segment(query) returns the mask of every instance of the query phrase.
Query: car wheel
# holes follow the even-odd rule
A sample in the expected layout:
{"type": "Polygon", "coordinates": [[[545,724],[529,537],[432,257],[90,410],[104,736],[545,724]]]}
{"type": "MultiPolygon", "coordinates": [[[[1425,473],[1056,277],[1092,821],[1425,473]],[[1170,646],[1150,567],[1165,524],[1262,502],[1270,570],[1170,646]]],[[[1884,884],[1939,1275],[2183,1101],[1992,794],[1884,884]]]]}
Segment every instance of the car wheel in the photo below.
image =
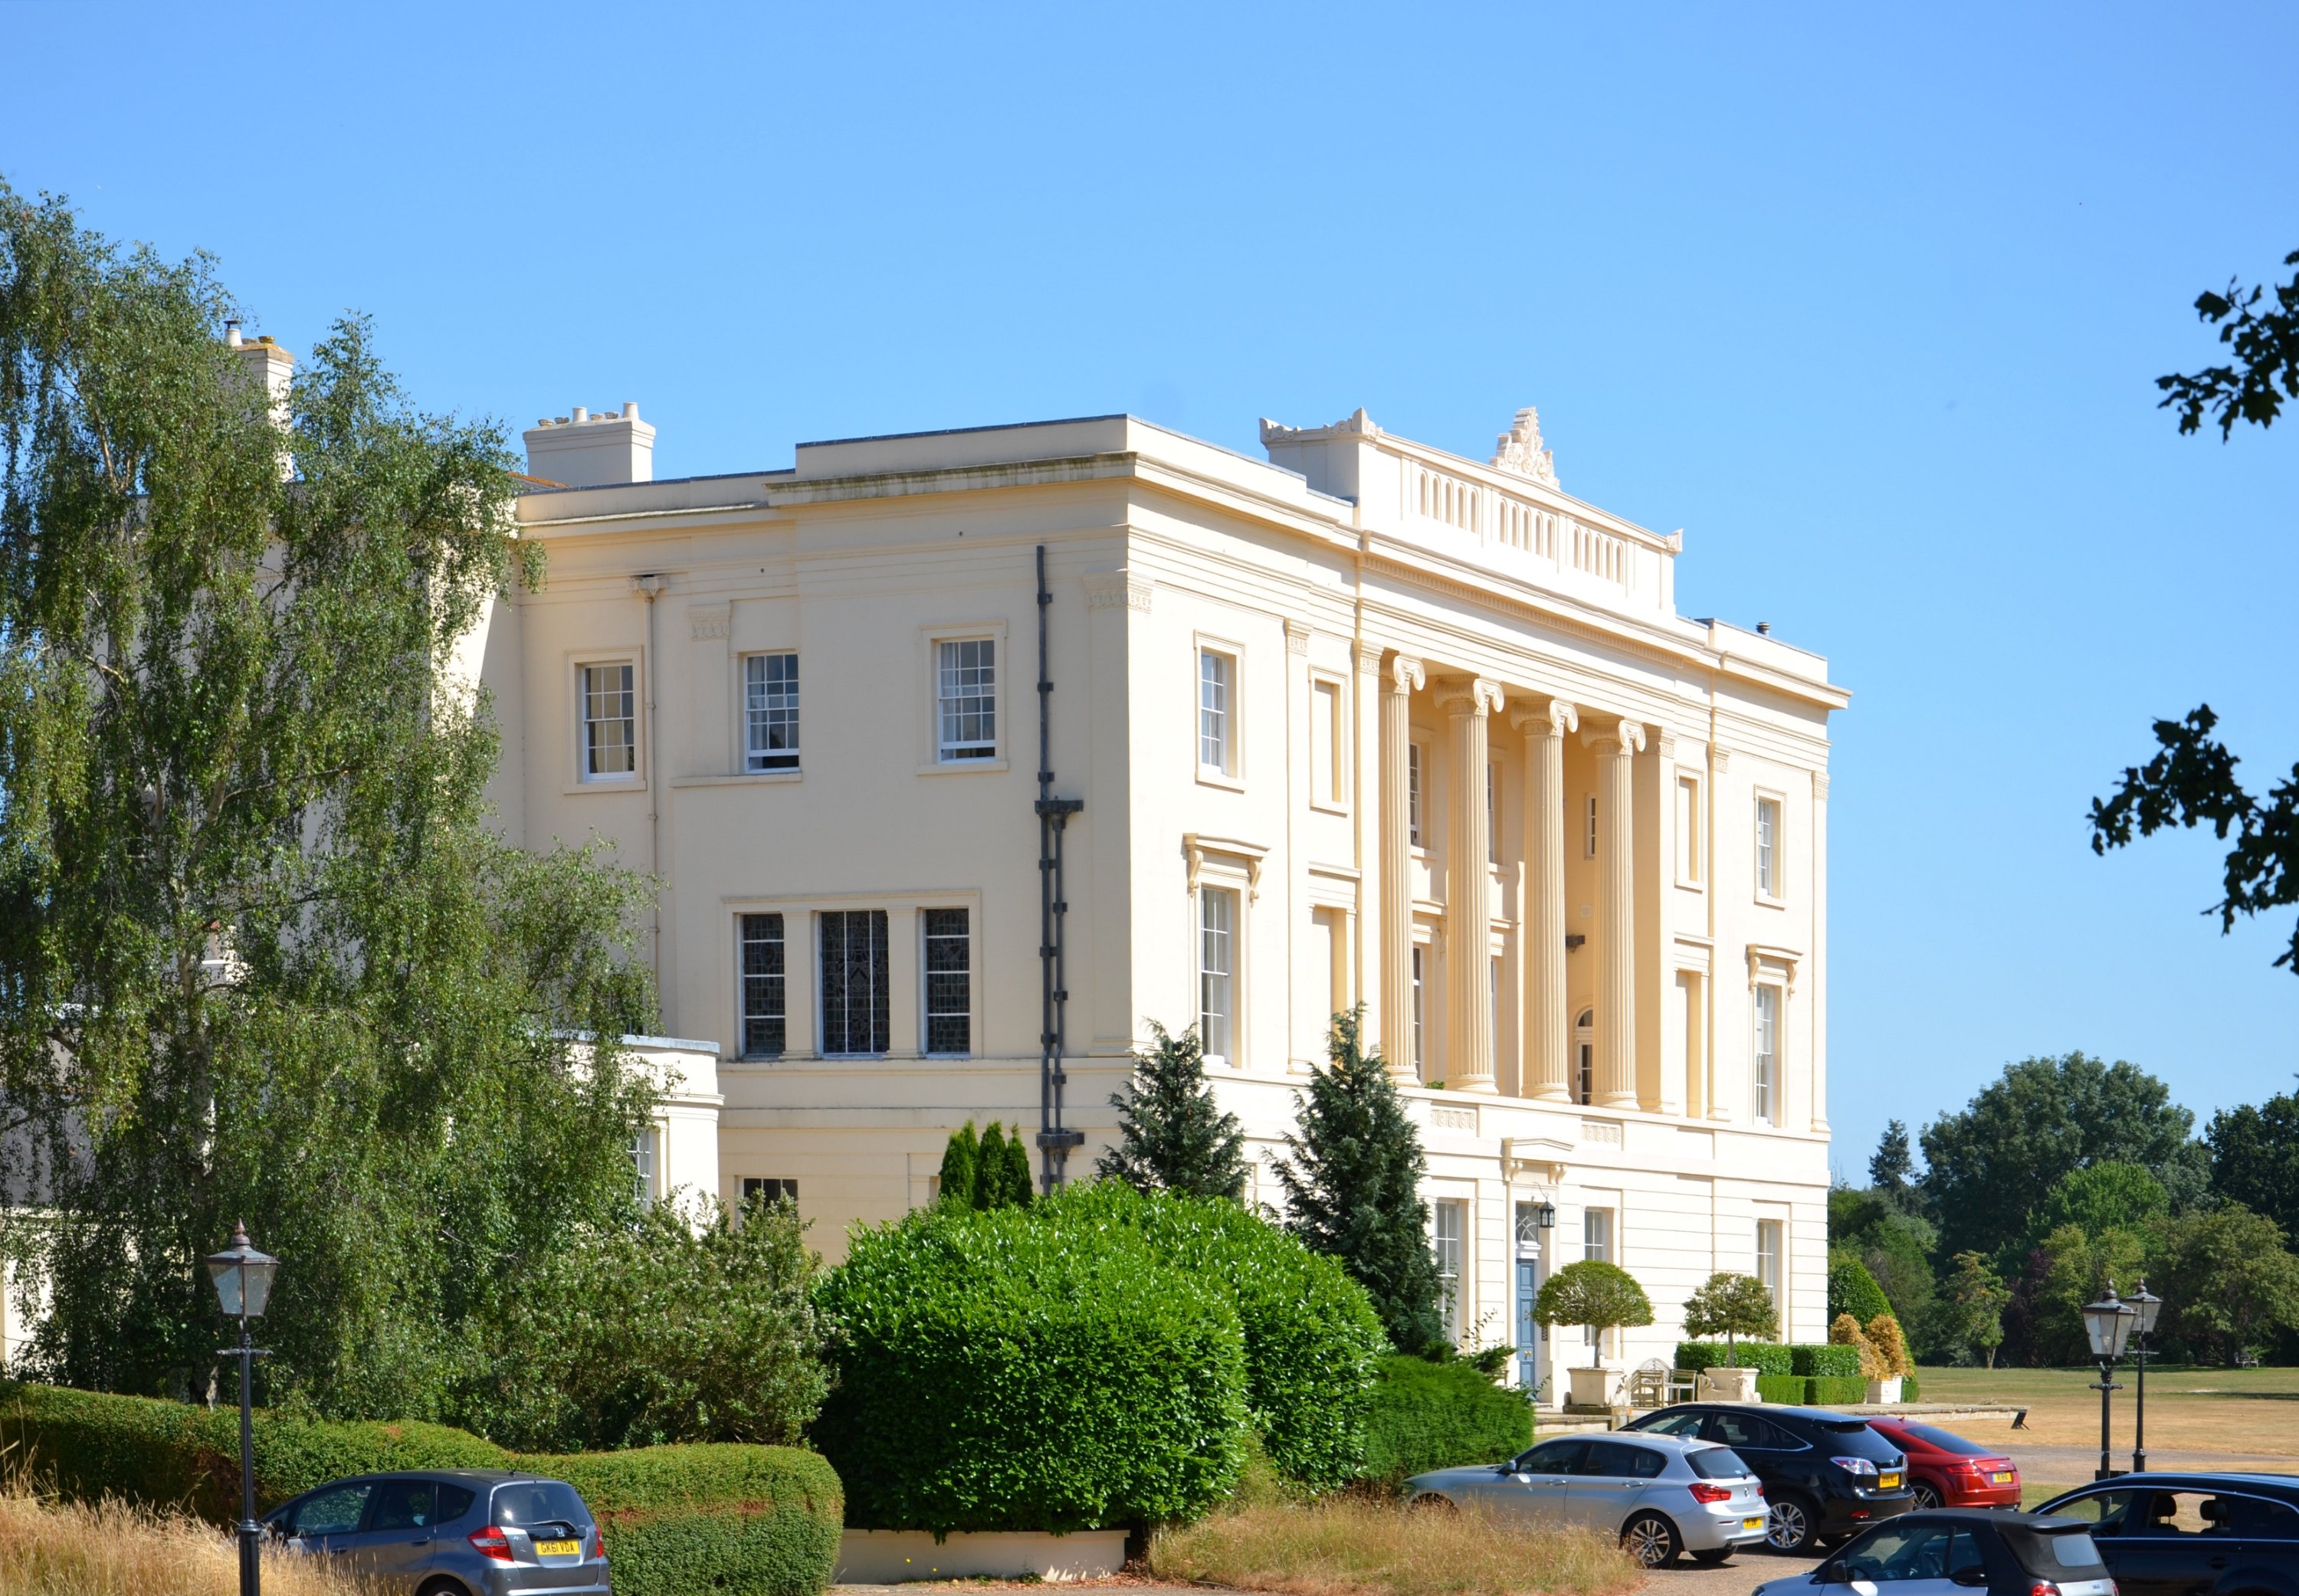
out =
{"type": "Polygon", "coordinates": [[[1648,1569],[1667,1567],[1676,1561],[1682,1549],[1674,1526],[1664,1516],[1649,1511],[1634,1517],[1624,1527],[1621,1538],[1623,1547],[1639,1566],[1648,1569]]]}
{"type": "Polygon", "coordinates": [[[1693,1551],[1688,1554],[1696,1565],[1706,1567],[1715,1567],[1725,1564],[1733,1555],[1735,1550],[1732,1546],[1716,1549],[1693,1551]]]}
{"type": "Polygon", "coordinates": [[[1932,1484],[1920,1481],[1913,1484],[1911,1488],[1916,1511],[1937,1509],[1943,1505],[1940,1493],[1932,1484]]]}
{"type": "Polygon", "coordinates": [[[421,1587],[417,1596],[469,1596],[469,1589],[459,1581],[450,1578],[443,1577],[431,1581],[421,1587]]]}
{"type": "Polygon", "coordinates": [[[1784,1496],[1771,1502],[1767,1517],[1766,1543],[1773,1551],[1788,1555],[1803,1555],[1813,1550],[1818,1539],[1816,1512],[1805,1498],[1784,1496]]]}
{"type": "Polygon", "coordinates": [[[1431,1493],[1414,1497],[1409,1503],[1409,1509],[1415,1513],[1437,1516],[1452,1516],[1458,1513],[1458,1506],[1452,1500],[1440,1494],[1431,1493]]]}

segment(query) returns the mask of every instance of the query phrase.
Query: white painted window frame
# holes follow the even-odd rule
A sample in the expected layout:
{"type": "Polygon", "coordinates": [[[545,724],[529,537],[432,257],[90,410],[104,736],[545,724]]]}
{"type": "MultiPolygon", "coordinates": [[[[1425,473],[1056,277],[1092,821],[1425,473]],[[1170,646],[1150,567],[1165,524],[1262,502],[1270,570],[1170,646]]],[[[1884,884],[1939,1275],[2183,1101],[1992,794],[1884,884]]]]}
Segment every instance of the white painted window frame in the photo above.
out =
{"type": "Polygon", "coordinates": [[[1243,690],[1249,654],[1240,641],[1201,633],[1192,634],[1189,676],[1192,763],[1198,782],[1231,790],[1244,790],[1247,773],[1245,696],[1243,690]],[[1208,654],[1224,660],[1228,667],[1228,707],[1225,713],[1224,765],[1219,766],[1208,765],[1204,757],[1203,661],[1208,654]]]}

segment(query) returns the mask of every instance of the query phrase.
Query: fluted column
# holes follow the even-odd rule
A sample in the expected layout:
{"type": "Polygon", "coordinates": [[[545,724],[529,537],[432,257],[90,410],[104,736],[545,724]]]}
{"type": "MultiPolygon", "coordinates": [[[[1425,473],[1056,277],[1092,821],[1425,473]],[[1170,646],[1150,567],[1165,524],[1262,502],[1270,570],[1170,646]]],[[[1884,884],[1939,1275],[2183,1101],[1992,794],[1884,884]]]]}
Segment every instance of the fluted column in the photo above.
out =
{"type": "Polygon", "coordinates": [[[1524,1054],[1522,1077],[1524,1095],[1539,1099],[1570,1101],[1568,1073],[1571,1050],[1568,1016],[1564,866],[1565,802],[1563,770],[1563,738],[1579,728],[1576,707],[1562,699],[1547,699],[1512,713],[1511,721],[1525,739],[1527,895],[1523,972],[1524,1054]]]}
{"type": "Polygon", "coordinates": [[[1411,693],[1427,683],[1421,661],[1402,655],[1392,657],[1382,676],[1380,821],[1382,1046],[1391,1079],[1412,1085],[1417,1079],[1413,1054],[1411,963],[1414,899],[1408,805],[1411,693]]]}
{"type": "Polygon", "coordinates": [[[1624,719],[1614,727],[1584,732],[1582,737],[1598,756],[1598,874],[1601,919],[1598,924],[1598,981],[1594,1030],[1596,1102],[1606,1106],[1637,1107],[1632,762],[1646,742],[1643,726],[1624,719]]]}
{"type": "Polygon", "coordinates": [[[1446,683],[1440,697],[1451,719],[1453,752],[1452,821],[1447,842],[1447,913],[1450,1000],[1446,1084],[1453,1089],[1487,1094],[1496,1091],[1490,940],[1490,849],[1486,790],[1489,753],[1489,716],[1502,707],[1499,685],[1480,677],[1446,683]]]}

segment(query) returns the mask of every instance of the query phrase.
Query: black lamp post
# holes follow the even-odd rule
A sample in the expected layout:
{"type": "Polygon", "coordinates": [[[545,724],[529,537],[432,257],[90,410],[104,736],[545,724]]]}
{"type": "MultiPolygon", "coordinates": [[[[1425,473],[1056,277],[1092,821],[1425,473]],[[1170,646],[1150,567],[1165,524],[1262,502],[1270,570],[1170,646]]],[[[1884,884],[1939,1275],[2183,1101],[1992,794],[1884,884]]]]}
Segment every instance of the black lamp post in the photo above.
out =
{"type": "Polygon", "coordinates": [[[2145,1393],[2145,1370],[2149,1350],[2148,1343],[2163,1302],[2148,1291],[2143,1276],[2138,1282],[2138,1290],[2127,1302],[2137,1311],[2136,1341],[2133,1351],[2137,1369],[2134,1473],[2145,1473],[2146,1468],[2144,1434],[2145,1393]]]}
{"type": "Polygon", "coordinates": [[[252,1369],[253,1359],[265,1353],[251,1344],[249,1320],[263,1315],[279,1261],[253,1247],[242,1221],[236,1224],[230,1248],[205,1259],[224,1314],[239,1319],[239,1339],[237,1347],[220,1350],[220,1356],[235,1357],[239,1360],[240,1437],[243,1509],[238,1529],[241,1596],[260,1596],[260,1526],[255,1518],[252,1422],[252,1369]]]}
{"type": "Polygon", "coordinates": [[[2091,1388],[2100,1391],[2102,1399],[2100,1462],[2095,1478],[2104,1480],[2115,1476],[2110,1460],[2110,1393],[2122,1387],[2112,1379],[2113,1364],[2122,1354],[2138,1313],[2132,1306],[2121,1301],[2111,1286],[2104,1298],[2081,1310],[2091,1350],[2099,1361],[2100,1381],[2091,1388]]]}

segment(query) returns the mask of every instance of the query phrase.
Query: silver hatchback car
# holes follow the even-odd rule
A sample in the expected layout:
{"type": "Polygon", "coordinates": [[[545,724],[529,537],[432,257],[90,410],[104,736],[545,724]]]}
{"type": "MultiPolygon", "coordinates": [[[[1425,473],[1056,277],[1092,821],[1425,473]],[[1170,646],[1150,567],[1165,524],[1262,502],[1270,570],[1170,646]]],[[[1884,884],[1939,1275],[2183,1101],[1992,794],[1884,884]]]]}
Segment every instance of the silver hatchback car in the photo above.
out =
{"type": "Polygon", "coordinates": [[[611,1588],[601,1528],[577,1491],[563,1482],[536,1476],[490,1470],[441,1469],[365,1476],[334,1481],[291,1499],[263,1517],[268,1532],[288,1548],[327,1559],[394,1596],[607,1596],[611,1588]]]}
{"type": "Polygon", "coordinates": [[[1541,1443],[1504,1464],[1435,1470],[1407,1482],[1411,1503],[1474,1508],[1540,1526],[1586,1528],[1619,1536],[1624,1547],[1646,1567],[1667,1567],[1688,1552],[1698,1564],[1719,1565],[1741,1548],[1760,1545],[1765,1539],[1767,1509],[1761,1484],[1743,1460],[1727,1445],[1642,1433],[1621,1432],[1562,1437],[1541,1443]]]}

